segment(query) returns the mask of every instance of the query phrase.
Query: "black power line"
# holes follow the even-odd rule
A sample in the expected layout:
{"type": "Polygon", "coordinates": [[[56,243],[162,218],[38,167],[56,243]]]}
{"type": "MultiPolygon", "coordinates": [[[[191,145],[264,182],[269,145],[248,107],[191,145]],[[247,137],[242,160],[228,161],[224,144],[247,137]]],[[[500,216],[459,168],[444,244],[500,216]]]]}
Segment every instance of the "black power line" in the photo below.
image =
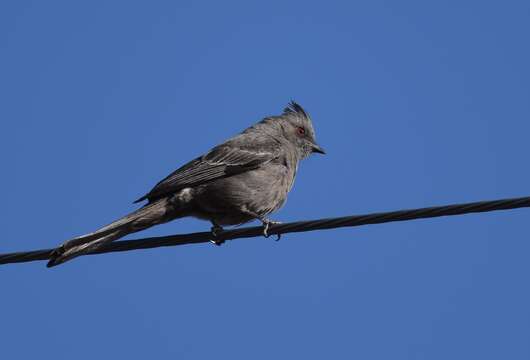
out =
{"type": "MultiPolygon", "coordinates": [[[[288,233],[330,229],[342,227],[349,227],[398,221],[404,221],[416,219],[458,215],[470,213],[476,213],[530,207],[530,197],[515,198],[468,203],[386,212],[313,220],[287,223],[271,226],[268,232],[271,235],[279,235],[288,233]]],[[[214,238],[210,232],[204,232],[129,240],[117,241],[103,246],[88,255],[132,250],[208,242],[212,240],[231,240],[239,238],[246,238],[259,236],[263,235],[263,228],[259,226],[223,231],[214,238]]],[[[48,260],[54,249],[43,249],[34,251],[0,254],[0,264],[48,260]]]]}

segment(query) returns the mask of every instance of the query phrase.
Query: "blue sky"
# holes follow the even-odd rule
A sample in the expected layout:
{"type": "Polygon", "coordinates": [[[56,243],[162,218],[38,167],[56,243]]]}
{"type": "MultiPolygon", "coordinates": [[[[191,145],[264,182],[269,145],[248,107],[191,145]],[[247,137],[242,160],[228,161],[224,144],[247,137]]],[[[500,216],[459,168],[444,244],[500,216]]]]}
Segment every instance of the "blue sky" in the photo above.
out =
{"type": "MultiPolygon", "coordinates": [[[[105,224],[135,208],[132,202],[175,168],[265,116],[279,113],[291,98],[301,103],[312,114],[319,141],[329,154],[304,161],[286,206],[273,219],[289,221],[470,201],[530,195],[530,171],[527,166],[530,101],[529,3],[476,1],[245,2],[135,1],[4,1],[0,6],[1,186],[3,197],[1,252],[47,248],[105,224]]],[[[5,359],[54,358],[203,359],[208,357],[242,359],[298,358],[373,359],[530,359],[530,316],[528,210],[521,210],[288,235],[280,243],[260,238],[230,242],[219,248],[205,244],[80,258],[51,270],[39,262],[0,267],[2,321],[0,332],[2,355],[5,359]]],[[[150,236],[204,231],[210,224],[187,218],[143,233],[150,236]]]]}

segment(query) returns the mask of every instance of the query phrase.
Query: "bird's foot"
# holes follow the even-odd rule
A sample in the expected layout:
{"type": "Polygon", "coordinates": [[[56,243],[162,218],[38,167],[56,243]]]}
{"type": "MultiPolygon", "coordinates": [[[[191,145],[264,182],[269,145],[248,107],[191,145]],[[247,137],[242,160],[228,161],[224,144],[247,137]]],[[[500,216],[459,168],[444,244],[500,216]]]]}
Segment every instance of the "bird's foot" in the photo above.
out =
{"type": "Polygon", "coordinates": [[[211,228],[211,233],[214,238],[215,239],[211,239],[210,242],[218,246],[222,245],[225,241],[226,240],[220,239],[218,237],[224,230],[220,225],[216,224],[214,224],[211,228]]]}
{"type": "MultiPolygon", "coordinates": [[[[282,223],[278,221],[274,221],[267,219],[262,219],[263,227],[263,235],[266,239],[267,238],[271,235],[268,232],[269,229],[271,225],[275,225],[280,224],[282,223]]],[[[274,241],[279,241],[281,237],[281,234],[279,233],[275,235],[277,235],[277,239],[274,241]]]]}

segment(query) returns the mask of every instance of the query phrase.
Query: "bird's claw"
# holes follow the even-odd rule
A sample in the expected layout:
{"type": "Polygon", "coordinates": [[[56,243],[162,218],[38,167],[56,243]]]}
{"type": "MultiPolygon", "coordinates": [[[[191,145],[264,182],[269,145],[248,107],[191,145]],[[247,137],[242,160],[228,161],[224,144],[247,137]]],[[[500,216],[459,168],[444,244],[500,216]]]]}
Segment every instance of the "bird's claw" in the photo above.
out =
{"type": "Polygon", "coordinates": [[[211,227],[211,233],[214,238],[215,239],[211,239],[210,242],[218,246],[222,245],[225,241],[225,240],[217,238],[221,233],[224,229],[220,226],[216,224],[215,225],[211,227]]]}
{"type": "MultiPolygon", "coordinates": [[[[263,225],[263,236],[266,238],[270,237],[270,233],[269,235],[268,232],[270,225],[282,224],[280,223],[282,222],[267,220],[269,219],[266,219],[262,221],[263,225]]],[[[275,235],[277,236],[277,237],[275,241],[279,241],[281,237],[281,234],[279,233],[275,235]]]]}

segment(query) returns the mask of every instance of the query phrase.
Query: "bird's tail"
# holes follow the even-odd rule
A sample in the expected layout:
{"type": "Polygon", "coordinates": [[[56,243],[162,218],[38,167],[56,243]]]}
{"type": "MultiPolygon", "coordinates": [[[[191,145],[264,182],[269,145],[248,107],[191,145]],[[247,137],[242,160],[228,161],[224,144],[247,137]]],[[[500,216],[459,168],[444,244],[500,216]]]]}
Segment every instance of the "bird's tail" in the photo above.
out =
{"type": "Polygon", "coordinates": [[[167,199],[164,198],[157,201],[150,203],[139,209],[115,221],[110,224],[91,233],[74,238],[64,243],[54,250],[46,267],[52,267],[74,258],[94,251],[103,245],[123,237],[131,233],[146,229],[152,226],[174,219],[177,216],[170,216],[171,212],[167,199]]]}

